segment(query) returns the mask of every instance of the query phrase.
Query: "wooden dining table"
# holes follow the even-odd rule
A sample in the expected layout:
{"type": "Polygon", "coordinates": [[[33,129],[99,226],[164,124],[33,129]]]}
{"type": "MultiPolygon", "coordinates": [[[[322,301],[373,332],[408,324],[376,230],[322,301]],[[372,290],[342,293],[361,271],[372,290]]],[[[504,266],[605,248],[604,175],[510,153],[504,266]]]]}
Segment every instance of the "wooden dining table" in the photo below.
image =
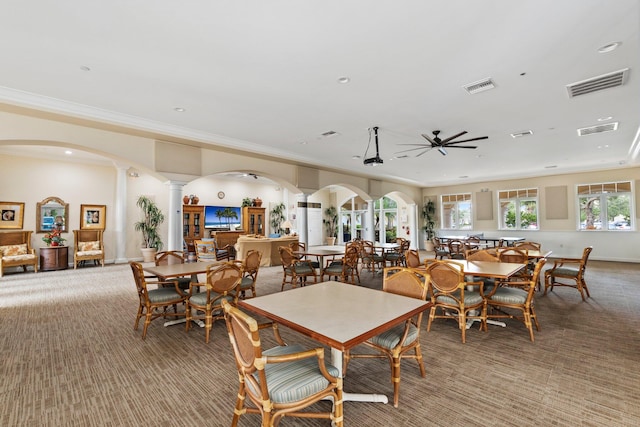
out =
{"type": "MultiPolygon", "coordinates": [[[[240,307],[266,317],[280,324],[331,347],[331,362],[343,376],[342,368],[343,352],[405,321],[411,317],[431,307],[432,303],[424,300],[412,298],[359,286],[332,281],[328,281],[304,287],[239,301],[240,307]]],[[[387,396],[382,394],[368,394],[343,392],[344,401],[388,402],[387,396]]]]}

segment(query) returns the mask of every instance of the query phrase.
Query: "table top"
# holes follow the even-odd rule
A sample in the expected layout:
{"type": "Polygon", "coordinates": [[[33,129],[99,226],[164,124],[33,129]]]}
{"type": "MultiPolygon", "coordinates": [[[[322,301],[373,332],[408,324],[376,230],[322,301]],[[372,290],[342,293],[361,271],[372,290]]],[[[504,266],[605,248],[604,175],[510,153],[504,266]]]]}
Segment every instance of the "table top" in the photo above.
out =
{"type": "Polygon", "coordinates": [[[347,350],[425,310],[431,306],[430,302],[363,287],[333,281],[329,281],[281,292],[239,301],[239,306],[264,316],[320,342],[342,351],[347,350]]]}
{"type": "MultiPolygon", "coordinates": [[[[512,276],[525,267],[526,264],[501,262],[483,261],[475,261],[459,260],[448,260],[446,261],[459,264],[462,266],[464,274],[480,277],[496,278],[501,279],[506,279],[512,276]]],[[[422,266],[417,269],[425,271],[426,267],[422,266]]]]}
{"type": "Polygon", "coordinates": [[[535,258],[537,259],[542,258],[546,258],[551,255],[552,251],[529,250],[528,250],[527,254],[529,258],[535,258]]]}
{"type": "Polygon", "coordinates": [[[143,267],[143,270],[157,276],[169,278],[172,277],[186,276],[188,275],[206,273],[208,265],[219,265],[224,263],[226,261],[208,261],[206,262],[198,262],[178,264],[173,264],[157,266],[147,266],[143,267]]]}
{"type": "Polygon", "coordinates": [[[293,251],[294,254],[298,256],[323,256],[338,255],[343,254],[345,250],[344,247],[339,247],[335,249],[323,248],[317,248],[311,247],[305,250],[293,251]]]}
{"type": "MultiPolygon", "coordinates": [[[[522,237],[479,237],[478,239],[481,241],[486,241],[497,242],[500,240],[507,242],[511,242],[511,243],[526,240],[522,237]]],[[[452,235],[450,236],[440,236],[439,238],[442,240],[463,240],[461,241],[467,240],[470,236],[456,236],[452,235]]]]}

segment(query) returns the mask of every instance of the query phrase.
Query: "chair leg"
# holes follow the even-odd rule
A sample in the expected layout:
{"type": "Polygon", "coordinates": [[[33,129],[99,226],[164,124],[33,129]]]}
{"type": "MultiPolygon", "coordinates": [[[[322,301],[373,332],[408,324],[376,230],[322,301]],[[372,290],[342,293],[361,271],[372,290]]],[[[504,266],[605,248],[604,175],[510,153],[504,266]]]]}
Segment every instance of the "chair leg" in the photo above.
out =
{"type": "Polygon", "coordinates": [[[590,297],[590,294],[587,286],[585,281],[583,277],[580,277],[580,281],[583,289],[585,290],[587,297],[591,298],[590,297]]]}
{"type": "Polygon", "coordinates": [[[212,319],[212,311],[210,310],[206,310],[205,315],[205,343],[209,343],[210,334],[212,327],[213,322],[212,319]]]}
{"type": "Polygon", "coordinates": [[[237,427],[239,421],[240,415],[244,413],[244,402],[246,397],[244,380],[242,378],[240,381],[240,385],[237,397],[236,405],[235,405],[233,418],[232,421],[232,427],[237,427]]]}
{"type": "Polygon", "coordinates": [[[151,323],[152,317],[152,311],[154,310],[147,309],[146,317],[145,318],[145,322],[143,328],[142,339],[144,340],[146,337],[147,330],[150,323],[151,323]]]}

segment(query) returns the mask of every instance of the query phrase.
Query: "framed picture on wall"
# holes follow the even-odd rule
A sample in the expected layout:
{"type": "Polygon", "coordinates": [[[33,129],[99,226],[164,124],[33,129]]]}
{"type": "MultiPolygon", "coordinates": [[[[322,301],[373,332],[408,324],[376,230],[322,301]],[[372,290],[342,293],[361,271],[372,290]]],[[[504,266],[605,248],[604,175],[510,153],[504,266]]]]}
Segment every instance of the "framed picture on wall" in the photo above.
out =
{"type": "Polygon", "coordinates": [[[22,229],[23,227],[24,210],[25,202],[0,202],[0,229],[22,229]]]}
{"type": "Polygon", "coordinates": [[[97,229],[104,230],[106,223],[106,205],[88,205],[82,204],[81,206],[80,223],[81,221],[80,228],[83,229],[97,229]]]}

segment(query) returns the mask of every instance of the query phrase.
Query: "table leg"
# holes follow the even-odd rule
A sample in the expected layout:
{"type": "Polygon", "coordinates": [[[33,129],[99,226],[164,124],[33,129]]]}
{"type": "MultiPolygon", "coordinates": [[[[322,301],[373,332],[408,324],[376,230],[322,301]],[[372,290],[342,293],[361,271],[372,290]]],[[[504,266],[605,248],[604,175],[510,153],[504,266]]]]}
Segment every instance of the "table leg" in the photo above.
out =
{"type": "MultiPolygon", "coordinates": [[[[388,403],[388,399],[386,395],[380,394],[372,394],[354,393],[344,392],[343,390],[343,401],[369,402],[384,403],[384,404],[388,403]]],[[[332,365],[338,369],[339,375],[343,377],[344,375],[342,371],[343,361],[343,352],[337,349],[331,348],[331,361],[332,365]]]]}

